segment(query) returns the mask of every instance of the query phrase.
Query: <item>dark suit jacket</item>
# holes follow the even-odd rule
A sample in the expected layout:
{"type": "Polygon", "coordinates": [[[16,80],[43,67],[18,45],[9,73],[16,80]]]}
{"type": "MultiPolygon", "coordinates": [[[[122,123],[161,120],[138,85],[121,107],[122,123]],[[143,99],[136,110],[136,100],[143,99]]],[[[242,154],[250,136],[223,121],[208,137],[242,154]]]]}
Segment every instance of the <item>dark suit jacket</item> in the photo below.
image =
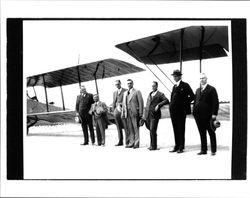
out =
{"type": "Polygon", "coordinates": [[[113,93],[113,102],[112,107],[114,111],[118,105],[122,105],[119,107],[122,107],[123,98],[124,92],[128,89],[122,88],[121,87],[121,91],[118,95],[118,90],[113,93]]]}
{"type": "Polygon", "coordinates": [[[219,105],[219,101],[216,89],[212,86],[211,85],[207,85],[205,89],[201,92],[201,88],[198,88],[196,91],[194,103],[193,113],[194,115],[198,115],[205,118],[210,119],[212,115],[217,115],[218,113],[219,105]]]}
{"type": "Polygon", "coordinates": [[[191,107],[190,105],[191,103],[194,99],[194,94],[191,88],[188,83],[181,81],[178,87],[174,86],[172,90],[171,96],[170,107],[170,112],[171,110],[176,111],[182,111],[187,114],[191,114],[191,107]]]}
{"type": "Polygon", "coordinates": [[[145,111],[144,116],[143,116],[145,120],[149,118],[161,119],[161,112],[160,108],[165,105],[169,103],[169,101],[165,96],[163,93],[158,91],[153,97],[151,96],[152,92],[150,92],[149,97],[148,95],[145,111]],[[159,108],[157,111],[155,111],[155,108],[158,104],[159,108]]]}
{"type": "Polygon", "coordinates": [[[90,109],[92,104],[94,103],[93,96],[92,94],[88,93],[87,92],[85,97],[82,95],[78,95],[77,97],[75,109],[77,113],[78,112],[80,116],[85,117],[83,116],[87,116],[89,115],[88,113],[90,109]]]}

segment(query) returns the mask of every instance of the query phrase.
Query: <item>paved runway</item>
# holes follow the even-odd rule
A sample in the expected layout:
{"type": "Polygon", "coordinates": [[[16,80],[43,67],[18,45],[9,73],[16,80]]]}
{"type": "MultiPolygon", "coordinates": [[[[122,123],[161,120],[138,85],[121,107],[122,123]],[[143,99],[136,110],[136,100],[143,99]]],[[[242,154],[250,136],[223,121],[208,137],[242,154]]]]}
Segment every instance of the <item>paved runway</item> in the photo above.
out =
{"type": "MultiPolygon", "coordinates": [[[[172,148],[174,142],[174,138],[170,119],[160,119],[158,130],[158,146],[161,150],[151,151],[147,149],[150,140],[148,131],[144,126],[140,128],[140,149],[131,149],[123,147],[117,147],[113,146],[117,143],[117,133],[115,125],[110,125],[106,133],[106,143],[105,147],[99,147],[95,145],[81,146],[80,143],[83,142],[83,138],[80,125],[72,124],[53,126],[30,127],[29,136],[24,135],[24,178],[27,179],[230,179],[231,175],[231,151],[232,133],[230,121],[221,121],[221,127],[216,131],[217,135],[218,151],[216,156],[210,156],[210,147],[207,155],[199,156],[197,154],[200,150],[200,137],[194,119],[188,118],[186,124],[186,145],[185,152],[181,154],[173,153],[168,153],[172,148]]],[[[208,135],[208,143],[210,143],[208,135]]]]}

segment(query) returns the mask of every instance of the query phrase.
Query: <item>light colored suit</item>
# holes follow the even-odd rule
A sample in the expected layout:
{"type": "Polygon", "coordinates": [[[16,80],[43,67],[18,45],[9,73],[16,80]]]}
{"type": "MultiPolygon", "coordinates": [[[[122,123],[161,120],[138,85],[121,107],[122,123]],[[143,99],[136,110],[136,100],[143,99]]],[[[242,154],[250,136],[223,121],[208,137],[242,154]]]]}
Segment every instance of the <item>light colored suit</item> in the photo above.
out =
{"type": "Polygon", "coordinates": [[[91,105],[91,110],[90,108],[89,114],[92,114],[94,118],[94,124],[96,125],[96,129],[97,139],[98,145],[105,145],[105,130],[107,125],[106,120],[107,107],[105,103],[100,101],[96,102],[91,105]]]}
{"type": "Polygon", "coordinates": [[[119,94],[117,89],[114,93],[113,91],[113,100],[112,107],[114,111],[115,111],[117,107],[121,104],[122,106],[124,92],[128,89],[123,88],[122,87],[120,92],[119,94]]]}
{"type": "Polygon", "coordinates": [[[142,96],[140,91],[133,88],[131,89],[126,91],[124,94],[123,100],[122,115],[126,120],[129,132],[129,146],[134,146],[132,147],[138,148],[139,146],[139,120],[142,118],[143,114],[144,104],[142,96]],[[128,93],[129,90],[129,95],[128,93]]]}
{"type": "Polygon", "coordinates": [[[127,89],[121,88],[120,92],[118,92],[118,90],[113,93],[113,103],[112,105],[115,122],[117,127],[118,135],[118,145],[123,145],[123,135],[122,128],[124,128],[125,134],[125,144],[128,145],[129,143],[129,136],[126,122],[124,118],[121,118],[121,114],[122,108],[123,98],[124,94],[127,89]]]}

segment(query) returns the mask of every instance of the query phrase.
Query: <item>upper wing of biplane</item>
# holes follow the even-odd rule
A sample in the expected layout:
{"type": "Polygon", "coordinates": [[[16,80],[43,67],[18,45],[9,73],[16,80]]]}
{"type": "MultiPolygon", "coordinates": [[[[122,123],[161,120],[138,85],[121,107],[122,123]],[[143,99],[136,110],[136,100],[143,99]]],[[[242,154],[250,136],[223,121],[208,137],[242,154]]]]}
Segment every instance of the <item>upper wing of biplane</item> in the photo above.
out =
{"type": "MultiPolygon", "coordinates": [[[[28,128],[33,125],[39,120],[43,120],[49,122],[70,121],[74,120],[75,112],[74,110],[70,110],[65,108],[63,95],[62,86],[77,83],[81,84],[83,82],[94,80],[106,78],[118,76],[137,72],[146,71],[141,68],[127,62],[116,59],[106,59],[100,61],[83,64],[55,71],[53,71],[33,76],[27,77],[27,87],[44,86],[45,93],[46,105],[38,101],[36,96],[33,98],[37,99],[28,98],[27,103],[27,124],[28,128]],[[47,88],[59,87],[57,86],[61,86],[61,94],[63,106],[62,108],[53,106],[48,103],[47,88]]],[[[109,120],[112,120],[112,115],[108,114],[109,120]]],[[[98,88],[96,83],[97,94],[98,92],[98,88]]]]}
{"type": "Polygon", "coordinates": [[[49,88],[60,86],[68,85],[76,83],[84,82],[99,79],[106,78],[128,74],[137,72],[146,71],[145,70],[127,62],[116,59],[107,59],[99,61],[83,64],[59,70],[41,74],[33,76],[27,78],[27,87],[36,86],[45,86],[49,88]]]}
{"type": "Polygon", "coordinates": [[[227,56],[226,50],[228,51],[228,26],[191,26],[171,31],[131,41],[116,45],[116,47],[124,51],[139,61],[145,64],[159,64],[172,63],[184,61],[204,59],[220,57],[227,56]]]}

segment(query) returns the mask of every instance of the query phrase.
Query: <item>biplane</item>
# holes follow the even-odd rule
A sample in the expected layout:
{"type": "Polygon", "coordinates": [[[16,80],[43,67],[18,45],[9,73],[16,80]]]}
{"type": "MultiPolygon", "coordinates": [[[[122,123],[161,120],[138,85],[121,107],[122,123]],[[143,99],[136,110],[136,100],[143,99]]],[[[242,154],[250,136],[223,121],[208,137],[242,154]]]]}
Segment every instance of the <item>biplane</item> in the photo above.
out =
{"type": "MultiPolygon", "coordinates": [[[[117,47],[130,55],[138,61],[144,64],[149,71],[171,92],[158,76],[147,65],[155,65],[167,78],[172,83],[173,83],[167,74],[164,73],[158,65],[163,64],[176,63],[180,62],[180,69],[182,72],[182,65],[183,61],[200,60],[200,72],[202,72],[202,60],[206,59],[223,57],[227,56],[227,52],[229,51],[228,42],[228,26],[190,26],[179,29],[123,43],[115,45],[117,47]]],[[[33,76],[27,78],[27,87],[43,86],[44,88],[46,101],[46,111],[34,111],[34,106],[38,104],[37,96],[28,99],[27,122],[28,120],[27,127],[33,126],[37,121],[49,116],[55,121],[59,116],[65,116],[66,120],[74,119],[72,115],[75,115],[75,111],[65,108],[62,86],[77,83],[81,86],[81,82],[91,81],[95,81],[97,94],[98,90],[97,79],[100,79],[143,71],[145,70],[129,63],[115,59],[106,59],[100,61],[79,65],[68,68],[50,72],[33,76]],[[48,103],[47,88],[52,88],[55,87],[60,87],[63,107],[57,109],[48,103]]],[[[111,119],[112,115],[110,113],[109,118],[111,119]]]]}
{"type": "MultiPolygon", "coordinates": [[[[50,72],[27,77],[27,87],[33,87],[35,96],[30,98],[27,93],[27,135],[29,127],[34,125],[40,120],[48,120],[52,122],[57,122],[60,120],[70,121],[74,121],[75,115],[75,110],[68,109],[65,105],[63,91],[63,86],[67,85],[76,84],[78,83],[80,88],[82,82],[95,81],[96,89],[97,94],[99,92],[98,89],[97,79],[102,79],[112,77],[139,72],[146,71],[141,68],[127,62],[116,59],[110,59],[112,58],[103,60],[89,63],[85,64],[82,64],[67,68],[50,72]],[[48,98],[47,89],[56,87],[60,87],[62,103],[62,107],[56,107],[48,102],[48,98]],[[44,90],[46,102],[45,104],[39,102],[35,89],[36,86],[40,86],[44,87],[44,90]]],[[[110,112],[108,115],[109,120],[112,122],[113,117],[110,112]]]]}
{"type": "MultiPolygon", "coordinates": [[[[183,28],[146,37],[135,40],[129,41],[116,45],[116,47],[123,51],[127,53],[138,61],[144,64],[148,70],[152,73],[167,90],[171,93],[171,89],[169,89],[166,85],[152,70],[148,65],[154,66],[169,80],[171,84],[174,84],[171,79],[158,65],[166,66],[171,63],[180,63],[180,71],[182,71],[183,61],[188,61],[199,60],[199,72],[202,73],[202,60],[205,59],[225,57],[228,56],[226,52],[229,52],[228,35],[228,26],[189,26],[183,28]]],[[[221,105],[219,111],[220,117],[224,119],[228,117],[229,107],[228,105],[221,105]]],[[[219,102],[222,103],[228,103],[226,102],[219,102]]]]}
{"type": "Polygon", "coordinates": [[[161,80],[153,72],[148,65],[154,65],[166,76],[169,81],[173,84],[173,83],[167,74],[165,74],[161,68],[157,65],[163,64],[176,63],[180,62],[180,71],[182,71],[182,65],[183,61],[200,60],[200,74],[202,71],[202,60],[206,59],[223,57],[227,56],[227,51],[229,51],[228,44],[228,26],[190,26],[179,29],[135,40],[130,41],[116,45],[116,47],[122,50],[130,55],[138,61],[144,64],[155,76],[166,88],[170,91],[161,80]]]}

